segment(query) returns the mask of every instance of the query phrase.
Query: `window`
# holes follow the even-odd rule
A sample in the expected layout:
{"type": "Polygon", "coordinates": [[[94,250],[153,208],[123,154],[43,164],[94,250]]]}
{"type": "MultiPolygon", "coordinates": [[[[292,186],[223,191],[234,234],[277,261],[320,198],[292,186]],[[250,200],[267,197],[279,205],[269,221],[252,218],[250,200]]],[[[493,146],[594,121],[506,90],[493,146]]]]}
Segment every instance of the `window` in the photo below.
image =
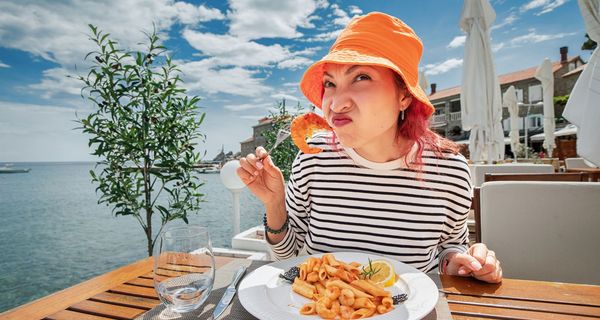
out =
{"type": "Polygon", "coordinates": [[[461,107],[460,100],[455,100],[450,102],[450,111],[451,113],[455,112],[459,112],[461,111],[461,107]]]}
{"type": "Polygon", "coordinates": [[[568,71],[570,71],[574,70],[577,66],[576,62],[573,62],[569,63],[568,67],[568,71]]]}
{"type": "Polygon", "coordinates": [[[530,117],[529,115],[529,120],[528,127],[531,128],[538,128],[543,126],[543,115],[531,115],[530,117]]]}
{"type": "Polygon", "coordinates": [[[539,85],[532,85],[528,87],[529,91],[528,93],[529,97],[529,101],[530,103],[534,103],[540,101],[542,101],[542,88],[541,84],[537,84],[539,85]]]}
{"type": "Polygon", "coordinates": [[[502,122],[502,126],[504,130],[505,131],[509,131],[511,130],[510,125],[510,118],[506,118],[508,119],[503,119],[502,122]]]}
{"type": "Polygon", "coordinates": [[[445,104],[436,104],[438,105],[434,105],[435,109],[435,115],[439,115],[444,114],[445,104]]]}

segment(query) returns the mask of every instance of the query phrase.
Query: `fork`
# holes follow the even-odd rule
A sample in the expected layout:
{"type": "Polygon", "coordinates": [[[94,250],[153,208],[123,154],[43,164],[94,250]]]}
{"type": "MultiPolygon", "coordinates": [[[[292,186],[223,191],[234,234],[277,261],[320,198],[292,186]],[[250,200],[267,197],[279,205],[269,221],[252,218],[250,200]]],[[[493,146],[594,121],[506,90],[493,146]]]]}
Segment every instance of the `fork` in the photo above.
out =
{"type": "Polygon", "coordinates": [[[290,130],[290,125],[288,124],[283,127],[279,129],[277,135],[276,140],[273,146],[268,150],[267,151],[267,155],[270,155],[273,150],[275,149],[284,141],[289,137],[291,133],[290,130]]]}

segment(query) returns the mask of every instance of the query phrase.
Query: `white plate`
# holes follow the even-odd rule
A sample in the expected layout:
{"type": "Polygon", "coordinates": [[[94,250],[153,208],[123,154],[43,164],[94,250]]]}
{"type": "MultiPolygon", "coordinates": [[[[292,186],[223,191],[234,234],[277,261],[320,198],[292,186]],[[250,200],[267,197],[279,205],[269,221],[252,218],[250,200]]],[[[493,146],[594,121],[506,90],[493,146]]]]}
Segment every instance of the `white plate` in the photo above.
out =
{"type": "MultiPolygon", "coordinates": [[[[258,268],[243,279],[239,287],[239,299],[246,310],[256,317],[262,320],[303,319],[318,319],[321,317],[300,315],[298,310],[310,300],[295,293],[291,290],[291,284],[279,278],[279,274],[292,267],[301,264],[310,256],[301,256],[291,259],[272,263],[258,268]]],[[[400,278],[393,286],[385,288],[392,291],[392,295],[403,293],[408,293],[408,300],[395,306],[394,310],[388,313],[368,318],[375,320],[407,320],[420,319],[427,315],[436,305],[438,298],[438,290],[434,282],[424,273],[404,263],[376,255],[356,252],[339,252],[333,253],[336,259],[347,263],[356,262],[367,264],[369,259],[373,260],[382,259],[389,261],[400,278]]],[[[323,254],[318,254],[313,257],[321,257],[323,254]]]]}

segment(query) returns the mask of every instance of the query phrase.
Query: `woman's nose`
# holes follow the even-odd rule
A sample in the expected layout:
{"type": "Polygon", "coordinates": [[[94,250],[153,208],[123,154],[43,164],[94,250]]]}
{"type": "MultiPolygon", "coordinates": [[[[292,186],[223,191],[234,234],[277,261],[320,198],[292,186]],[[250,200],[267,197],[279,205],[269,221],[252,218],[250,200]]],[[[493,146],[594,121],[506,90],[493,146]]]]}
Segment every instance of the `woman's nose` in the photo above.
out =
{"type": "Polygon", "coordinates": [[[333,112],[338,113],[342,113],[346,112],[350,109],[351,109],[354,103],[350,95],[345,92],[335,92],[337,93],[333,95],[331,99],[330,110],[333,112]]]}

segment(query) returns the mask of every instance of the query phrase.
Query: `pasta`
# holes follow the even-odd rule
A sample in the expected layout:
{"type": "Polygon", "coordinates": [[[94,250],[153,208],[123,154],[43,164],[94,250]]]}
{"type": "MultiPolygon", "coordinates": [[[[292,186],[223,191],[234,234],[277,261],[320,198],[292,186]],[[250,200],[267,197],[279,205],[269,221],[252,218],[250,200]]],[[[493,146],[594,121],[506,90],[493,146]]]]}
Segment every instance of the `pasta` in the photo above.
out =
{"type": "Polygon", "coordinates": [[[391,292],[387,291],[380,285],[370,280],[362,278],[359,270],[360,264],[355,262],[349,263],[336,260],[332,254],[325,254],[320,258],[310,257],[299,266],[300,276],[295,279],[291,287],[293,291],[311,300],[300,308],[300,315],[317,315],[324,319],[359,319],[368,318],[376,314],[382,314],[392,311],[394,307],[391,292]]]}

